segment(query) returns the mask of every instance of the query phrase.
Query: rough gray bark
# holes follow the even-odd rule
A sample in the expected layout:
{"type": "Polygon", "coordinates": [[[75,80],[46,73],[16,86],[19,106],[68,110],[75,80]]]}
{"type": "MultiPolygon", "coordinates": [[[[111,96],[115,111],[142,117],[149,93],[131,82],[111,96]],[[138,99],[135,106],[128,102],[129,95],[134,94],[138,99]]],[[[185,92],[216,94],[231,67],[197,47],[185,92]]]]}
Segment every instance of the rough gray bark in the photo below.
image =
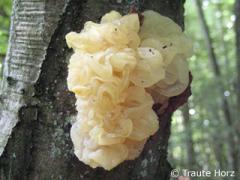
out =
{"type": "MultiPolygon", "coordinates": [[[[80,31],[85,21],[90,20],[97,21],[105,13],[113,9],[123,12],[127,12],[129,7],[123,2],[112,0],[27,0],[15,0],[14,2],[9,49],[4,67],[4,77],[2,83],[2,88],[0,116],[0,143],[2,152],[6,143],[7,145],[0,159],[0,179],[40,179],[74,179],[94,180],[102,179],[106,180],[139,179],[159,179],[163,180],[168,179],[171,168],[167,160],[167,149],[169,134],[170,136],[171,113],[167,114],[161,118],[160,125],[160,130],[148,141],[143,152],[139,158],[134,161],[125,162],[109,172],[105,171],[102,168],[92,169],[80,162],[73,154],[72,145],[69,135],[71,117],[75,116],[75,100],[74,95],[67,90],[66,81],[68,59],[72,52],[66,47],[65,36],[67,32],[74,31],[80,31]],[[11,137],[8,142],[7,139],[11,133],[11,137]]],[[[183,2],[178,0],[168,1],[161,1],[147,0],[143,5],[143,9],[152,9],[162,14],[171,18],[183,27],[183,2]]]]}
{"type": "Polygon", "coordinates": [[[57,23],[64,10],[66,1],[62,0],[57,3],[53,1],[46,2],[41,0],[36,0],[32,1],[28,0],[20,0],[18,1],[14,1],[13,15],[11,21],[10,37],[9,46],[4,66],[3,79],[1,84],[0,109],[0,155],[1,155],[8,138],[10,135],[13,127],[15,126],[19,119],[18,115],[21,108],[27,104],[31,104],[33,107],[36,103],[31,98],[34,94],[34,85],[39,78],[40,70],[42,63],[45,58],[47,48],[55,29],[57,28],[57,23]]]}
{"type": "Polygon", "coordinates": [[[213,70],[216,81],[216,87],[218,87],[220,95],[221,95],[221,108],[225,118],[227,124],[229,128],[227,130],[229,134],[229,147],[231,155],[232,163],[232,167],[235,172],[238,172],[239,165],[238,152],[238,147],[237,143],[235,139],[237,133],[234,120],[231,116],[231,113],[230,108],[228,102],[226,98],[223,94],[224,94],[224,87],[222,81],[221,83],[222,74],[217,59],[214,49],[212,40],[210,34],[209,28],[206,21],[204,13],[202,9],[202,4],[200,0],[195,0],[196,5],[197,7],[199,18],[201,22],[203,31],[205,36],[206,44],[208,51],[209,56],[209,60],[212,65],[213,70]]]}

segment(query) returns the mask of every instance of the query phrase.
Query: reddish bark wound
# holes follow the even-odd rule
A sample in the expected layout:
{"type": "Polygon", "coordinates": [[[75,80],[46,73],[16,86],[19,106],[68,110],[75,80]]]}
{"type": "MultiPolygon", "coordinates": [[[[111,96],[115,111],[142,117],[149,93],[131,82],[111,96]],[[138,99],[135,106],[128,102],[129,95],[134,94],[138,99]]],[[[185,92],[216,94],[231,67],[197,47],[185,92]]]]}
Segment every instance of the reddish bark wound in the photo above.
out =
{"type": "Polygon", "coordinates": [[[164,105],[160,105],[159,103],[157,103],[153,105],[153,109],[157,114],[159,117],[160,119],[163,115],[164,116],[168,115],[172,113],[185,103],[186,103],[188,99],[191,95],[191,83],[193,78],[191,72],[189,72],[189,82],[188,86],[185,90],[185,91],[180,94],[180,95],[169,98],[168,103],[168,105],[162,114],[162,112],[159,112],[159,109],[164,105]]]}

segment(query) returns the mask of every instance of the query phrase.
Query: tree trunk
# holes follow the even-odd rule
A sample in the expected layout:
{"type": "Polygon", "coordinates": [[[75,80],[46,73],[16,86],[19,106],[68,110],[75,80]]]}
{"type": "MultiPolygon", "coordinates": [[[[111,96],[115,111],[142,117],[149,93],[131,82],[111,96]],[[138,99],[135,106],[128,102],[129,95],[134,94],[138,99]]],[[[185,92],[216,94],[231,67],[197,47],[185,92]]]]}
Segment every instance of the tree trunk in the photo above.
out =
{"type": "MultiPolygon", "coordinates": [[[[224,29],[227,27],[225,27],[223,15],[221,13],[220,17],[217,17],[217,25],[220,32],[218,33],[220,33],[219,37],[220,41],[221,53],[221,55],[223,58],[225,66],[225,72],[229,73],[229,64],[230,62],[227,44],[224,39],[224,35],[226,30],[224,29]]],[[[223,12],[222,4],[221,3],[217,3],[216,6],[216,11],[221,12],[223,12]]]]}
{"type": "MultiPolygon", "coordinates": [[[[238,135],[238,147],[240,144],[240,119],[239,121],[240,113],[240,0],[235,0],[235,14],[236,18],[235,23],[235,27],[236,45],[236,72],[237,76],[236,85],[237,104],[236,108],[237,106],[236,112],[237,110],[237,117],[236,124],[238,135]]],[[[236,158],[240,159],[240,150],[238,152],[238,157],[236,158]]],[[[240,164],[238,164],[238,174],[240,171],[240,164]]],[[[238,175],[240,175],[239,173],[238,175]]],[[[238,148],[240,149],[239,147],[238,148]]]]}
{"type": "Polygon", "coordinates": [[[195,0],[199,16],[202,26],[202,27],[205,37],[209,55],[209,59],[212,65],[213,70],[216,81],[216,86],[219,90],[219,91],[221,98],[222,111],[224,115],[227,124],[229,128],[225,129],[229,132],[229,139],[228,137],[229,143],[229,147],[231,152],[232,166],[233,170],[237,171],[239,167],[238,150],[238,145],[237,145],[235,140],[236,132],[236,127],[234,126],[234,122],[231,116],[230,108],[228,102],[226,98],[223,94],[224,94],[224,87],[221,81],[222,75],[213,46],[213,43],[210,34],[209,28],[206,21],[203,10],[202,9],[202,4],[200,0],[195,0]]]}
{"type": "Polygon", "coordinates": [[[194,170],[197,170],[196,165],[197,165],[196,162],[195,156],[194,145],[192,137],[192,130],[190,118],[189,113],[189,104],[187,103],[183,106],[182,111],[183,121],[185,129],[186,142],[187,152],[187,166],[186,168],[194,170]]]}
{"type": "Polygon", "coordinates": [[[240,107],[240,1],[238,0],[236,0],[235,3],[235,13],[236,17],[235,24],[236,42],[236,58],[238,59],[236,59],[237,81],[236,86],[237,86],[236,90],[237,94],[237,108],[239,111],[240,107]]]}
{"type": "Polygon", "coordinates": [[[218,168],[223,169],[221,170],[227,169],[227,166],[224,164],[227,164],[226,161],[224,150],[224,145],[222,141],[221,143],[219,139],[218,141],[218,137],[213,137],[215,138],[213,144],[214,142],[213,146],[213,150],[215,155],[215,157],[218,163],[218,168]]]}
{"type": "MultiPolygon", "coordinates": [[[[235,23],[235,27],[236,45],[236,74],[237,78],[236,79],[236,83],[235,88],[236,86],[237,104],[237,117],[240,117],[240,84],[240,0],[236,0],[235,3],[235,14],[236,18],[235,23]]],[[[236,126],[237,128],[238,126],[238,140],[240,144],[240,122],[238,119],[236,126]]],[[[239,155],[240,157],[240,154],[239,155]]]]}
{"type": "MultiPolygon", "coordinates": [[[[10,42],[3,73],[0,113],[0,154],[2,154],[0,161],[0,179],[4,180],[8,179],[12,180],[25,179],[43,180],[47,179],[73,179],[96,180],[101,179],[105,180],[142,179],[160,179],[162,180],[169,179],[171,167],[167,160],[167,151],[168,139],[170,134],[171,112],[161,116],[160,127],[159,131],[152,137],[148,141],[143,152],[139,158],[133,161],[128,161],[123,163],[111,171],[105,171],[101,168],[93,169],[85,165],[78,160],[73,153],[72,143],[69,137],[70,123],[72,117],[76,114],[75,109],[75,100],[74,95],[67,90],[66,81],[68,59],[72,52],[66,47],[65,36],[69,31],[80,31],[87,20],[98,21],[101,16],[112,9],[126,13],[129,9],[126,3],[116,0],[14,0],[10,37],[10,42]]],[[[183,2],[178,0],[168,1],[160,1],[148,0],[143,3],[142,9],[152,9],[162,14],[171,18],[181,26],[183,27],[183,2]]]]}

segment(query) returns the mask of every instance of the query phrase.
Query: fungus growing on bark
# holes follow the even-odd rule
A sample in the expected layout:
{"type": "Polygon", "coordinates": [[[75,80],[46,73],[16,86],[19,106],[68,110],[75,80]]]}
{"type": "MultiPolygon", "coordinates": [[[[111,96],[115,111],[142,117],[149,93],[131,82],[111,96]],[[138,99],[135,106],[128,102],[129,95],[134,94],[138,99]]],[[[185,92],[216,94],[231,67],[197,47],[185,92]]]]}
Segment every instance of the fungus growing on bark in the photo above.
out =
{"type": "Polygon", "coordinates": [[[152,109],[154,102],[158,101],[159,97],[165,101],[170,97],[178,95],[186,89],[189,79],[186,58],[190,57],[192,53],[192,48],[191,43],[183,33],[180,27],[171,20],[153,11],[147,11],[143,12],[144,20],[141,28],[139,18],[137,14],[132,14],[121,16],[117,11],[112,11],[102,17],[100,24],[90,22],[86,22],[83,30],[79,33],[71,32],[65,36],[69,47],[73,48],[74,52],[70,59],[68,75],[67,81],[69,90],[74,92],[77,100],[76,105],[78,113],[77,118],[71,129],[71,136],[74,146],[74,150],[77,157],[83,162],[94,168],[102,167],[109,171],[125,160],[135,159],[141,152],[147,139],[158,130],[158,117],[152,109]]]}

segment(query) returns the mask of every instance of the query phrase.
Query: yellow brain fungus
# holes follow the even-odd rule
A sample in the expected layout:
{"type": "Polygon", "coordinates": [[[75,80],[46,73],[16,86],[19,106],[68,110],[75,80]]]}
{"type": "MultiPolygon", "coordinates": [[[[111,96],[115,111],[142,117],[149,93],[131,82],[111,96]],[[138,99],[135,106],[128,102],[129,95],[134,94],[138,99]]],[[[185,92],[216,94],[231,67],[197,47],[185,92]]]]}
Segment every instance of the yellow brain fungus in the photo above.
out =
{"type": "Polygon", "coordinates": [[[144,20],[141,28],[137,14],[133,14],[122,16],[117,11],[112,11],[101,18],[101,24],[90,22],[86,22],[83,30],[79,33],[71,32],[65,36],[69,47],[73,48],[74,52],[70,59],[69,70],[67,81],[69,90],[74,92],[77,100],[76,105],[78,113],[77,118],[71,129],[71,138],[73,142],[76,156],[83,162],[94,168],[101,167],[110,170],[125,160],[135,159],[141,152],[147,139],[158,130],[158,118],[152,108],[156,96],[161,97],[166,100],[168,97],[175,96],[184,91],[188,84],[188,69],[186,59],[191,56],[192,51],[191,43],[183,33],[180,27],[171,20],[153,11],[144,11],[144,20]]]}

